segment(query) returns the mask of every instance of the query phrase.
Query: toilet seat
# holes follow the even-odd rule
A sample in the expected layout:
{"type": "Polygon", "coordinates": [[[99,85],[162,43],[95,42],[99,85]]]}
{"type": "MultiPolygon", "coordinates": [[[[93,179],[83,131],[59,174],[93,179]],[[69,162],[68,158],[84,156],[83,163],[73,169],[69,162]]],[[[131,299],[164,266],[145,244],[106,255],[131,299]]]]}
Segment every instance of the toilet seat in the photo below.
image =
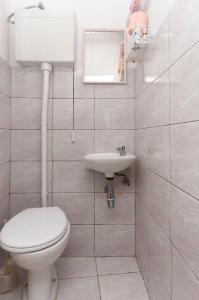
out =
{"type": "Polygon", "coordinates": [[[25,210],[20,213],[11,219],[3,228],[0,234],[0,243],[2,248],[10,252],[20,253],[24,253],[38,251],[44,249],[53,245],[63,238],[67,230],[69,223],[63,211],[56,207],[50,207],[46,208],[34,208],[25,210]]]}

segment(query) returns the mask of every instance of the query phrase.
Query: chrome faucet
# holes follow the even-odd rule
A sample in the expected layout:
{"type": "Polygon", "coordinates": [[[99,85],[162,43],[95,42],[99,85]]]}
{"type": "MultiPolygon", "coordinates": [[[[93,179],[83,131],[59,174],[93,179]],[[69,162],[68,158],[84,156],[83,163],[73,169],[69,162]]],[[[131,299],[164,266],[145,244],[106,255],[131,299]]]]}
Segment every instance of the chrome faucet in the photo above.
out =
{"type": "Polygon", "coordinates": [[[122,147],[117,147],[116,149],[120,154],[120,156],[126,156],[126,147],[124,146],[120,146],[122,147]]]}

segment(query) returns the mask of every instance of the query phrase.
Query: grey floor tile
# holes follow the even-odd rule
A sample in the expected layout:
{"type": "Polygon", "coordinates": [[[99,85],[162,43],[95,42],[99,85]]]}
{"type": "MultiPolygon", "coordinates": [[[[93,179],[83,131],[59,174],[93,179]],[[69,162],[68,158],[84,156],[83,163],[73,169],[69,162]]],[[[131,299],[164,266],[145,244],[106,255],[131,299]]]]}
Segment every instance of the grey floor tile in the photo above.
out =
{"type": "Polygon", "coordinates": [[[98,274],[101,275],[121,274],[124,273],[132,273],[139,272],[139,268],[136,259],[133,257],[98,257],[96,258],[97,264],[98,274]]]}
{"type": "Polygon", "coordinates": [[[96,277],[92,277],[88,278],[70,279],[59,281],[59,289],[58,296],[57,300],[89,300],[100,300],[99,290],[98,286],[98,282],[96,277]]]}
{"type": "Polygon", "coordinates": [[[74,278],[82,277],[97,276],[96,264],[95,259],[94,257],[90,258],[75,257],[75,258],[70,257],[70,258],[63,257],[58,260],[58,261],[56,265],[57,270],[59,279],[74,278]]]}
{"type": "Polygon", "coordinates": [[[0,295],[0,299],[3,300],[21,300],[22,290],[22,288],[20,287],[15,290],[11,292],[3,294],[4,295],[0,295]]]}
{"type": "Polygon", "coordinates": [[[106,276],[100,276],[99,278],[102,300],[133,300],[131,299],[140,300],[149,300],[147,292],[142,278],[140,274],[136,273],[134,274],[110,275],[106,276]]]}

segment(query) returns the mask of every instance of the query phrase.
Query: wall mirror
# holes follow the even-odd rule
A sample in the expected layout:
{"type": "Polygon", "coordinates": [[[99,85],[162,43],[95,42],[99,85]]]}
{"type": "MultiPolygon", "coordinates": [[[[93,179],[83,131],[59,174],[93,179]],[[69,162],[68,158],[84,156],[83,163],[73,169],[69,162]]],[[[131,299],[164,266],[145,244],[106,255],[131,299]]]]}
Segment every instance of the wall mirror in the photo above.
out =
{"type": "Polygon", "coordinates": [[[84,68],[83,75],[83,83],[111,83],[122,84],[126,83],[126,55],[125,51],[126,39],[126,34],[125,30],[110,30],[106,29],[98,30],[95,29],[91,30],[84,30],[84,43],[83,64],[84,68]]]}

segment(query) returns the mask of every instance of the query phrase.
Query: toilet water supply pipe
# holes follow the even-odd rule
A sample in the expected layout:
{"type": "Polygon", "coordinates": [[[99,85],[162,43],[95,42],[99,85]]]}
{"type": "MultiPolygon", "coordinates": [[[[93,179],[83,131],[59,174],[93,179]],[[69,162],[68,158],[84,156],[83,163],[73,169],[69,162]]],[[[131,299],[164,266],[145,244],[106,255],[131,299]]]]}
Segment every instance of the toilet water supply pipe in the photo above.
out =
{"type": "Polygon", "coordinates": [[[47,207],[48,205],[48,194],[47,189],[48,191],[47,184],[47,134],[48,114],[48,103],[49,91],[50,79],[50,75],[52,71],[52,65],[49,63],[42,63],[41,65],[41,69],[43,73],[43,87],[42,108],[41,129],[42,133],[41,142],[41,159],[42,187],[42,207],[47,207]]]}

